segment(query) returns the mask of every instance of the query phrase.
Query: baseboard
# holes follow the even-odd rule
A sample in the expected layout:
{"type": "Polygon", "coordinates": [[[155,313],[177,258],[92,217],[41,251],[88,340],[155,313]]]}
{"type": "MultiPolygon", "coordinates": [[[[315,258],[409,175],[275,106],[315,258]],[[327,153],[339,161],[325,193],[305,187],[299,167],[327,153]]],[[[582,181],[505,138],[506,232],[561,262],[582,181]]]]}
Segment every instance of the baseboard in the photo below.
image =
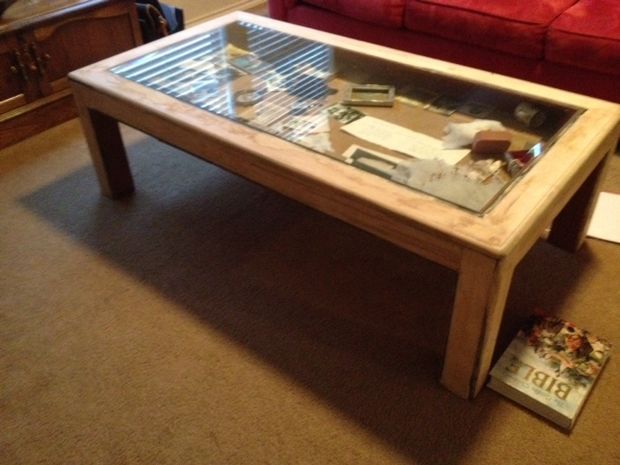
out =
{"type": "Polygon", "coordinates": [[[261,6],[266,4],[266,0],[242,0],[233,3],[226,7],[218,9],[192,19],[192,20],[187,22],[186,26],[191,26],[212,18],[234,11],[241,10],[245,10],[261,6]]]}

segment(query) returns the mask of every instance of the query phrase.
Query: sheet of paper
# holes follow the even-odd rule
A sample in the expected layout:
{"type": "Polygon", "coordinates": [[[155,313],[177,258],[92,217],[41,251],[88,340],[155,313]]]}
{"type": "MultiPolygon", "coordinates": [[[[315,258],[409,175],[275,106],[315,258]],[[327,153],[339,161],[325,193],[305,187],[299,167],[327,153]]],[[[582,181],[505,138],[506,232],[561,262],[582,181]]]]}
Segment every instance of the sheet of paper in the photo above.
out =
{"type": "Polygon", "coordinates": [[[451,165],[455,164],[469,153],[469,149],[443,149],[441,140],[426,135],[374,117],[366,116],[343,126],[342,130],[356,137],[381,146],[419,159],[440,159],[451,165]]]}
{"type": "Polygon", "coordinates": [[[591,221],[588,231],[588,236],[613,242],[620,243],[620,195],[606,192],[601,192],[598,199],[591,221]]]}

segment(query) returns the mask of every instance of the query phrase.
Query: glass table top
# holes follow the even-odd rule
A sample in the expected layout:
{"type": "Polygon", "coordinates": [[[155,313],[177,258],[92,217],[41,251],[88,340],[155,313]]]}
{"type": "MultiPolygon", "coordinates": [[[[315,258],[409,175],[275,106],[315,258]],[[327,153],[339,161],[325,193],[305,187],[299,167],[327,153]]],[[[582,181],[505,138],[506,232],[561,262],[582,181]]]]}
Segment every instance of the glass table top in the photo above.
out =
{"type": "Polygon", "coordinates": [[[579,108],[559,106],[481,84],[308,40],[248,22],[238,21],[212,31],[200,34],[113,68],[113,73],[209,112],[265,132],[408,188],[423,192],[478,214],[483,214],[543,156],[558,137],[583,112],[579,108]]]}

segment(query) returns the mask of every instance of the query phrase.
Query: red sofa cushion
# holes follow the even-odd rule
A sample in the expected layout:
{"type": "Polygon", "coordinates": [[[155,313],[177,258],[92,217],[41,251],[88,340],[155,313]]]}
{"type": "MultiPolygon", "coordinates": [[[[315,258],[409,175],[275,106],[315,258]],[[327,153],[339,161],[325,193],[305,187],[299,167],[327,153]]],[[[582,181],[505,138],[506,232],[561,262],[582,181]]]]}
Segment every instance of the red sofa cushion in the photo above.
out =
{"type": "Polygon", "coordinates": [[[545,37],[548,25],[578,0],[539,0],[533,1],[501,0],[407,0],[404,24],[410,29],[509,53],[520,56],[534,58],[543,58],[545,37]]]}
{"type": "Polygon", "coordinates": [[[402,27],[403,23],[404,9],[406,0],[304,0],[304,3],[311,4],[346,16],[380,25],[396,28],[402,27]]]}
{"type": "Polygon", "coordinates": [[[550,25],[548,34],[547,45],[545,54],[548,61],[554,62],[597,71],[608,74],[620,75],[620,2],[616,0],[582,0],[569,9],[550,25]]]}

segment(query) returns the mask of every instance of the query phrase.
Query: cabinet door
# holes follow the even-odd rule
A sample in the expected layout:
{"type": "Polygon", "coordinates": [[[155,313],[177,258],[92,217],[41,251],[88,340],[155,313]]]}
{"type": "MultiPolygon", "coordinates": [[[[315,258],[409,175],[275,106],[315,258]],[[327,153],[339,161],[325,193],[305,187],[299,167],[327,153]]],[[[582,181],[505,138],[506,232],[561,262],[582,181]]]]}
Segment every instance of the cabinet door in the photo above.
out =
{"type": "Polygon", "coordinates": [[[0,80],[2,84],[0,87],[0,115],[19,107],[35,99],[39,96],[38,84],[36,76],[32,71],[33,64],[27,46],[27,41],[22,40],[15,34],[11,34],[0,37],[0,80]]]}
{"type": "Polygon", "coordinates": [[[46,95],[68,88],[67,74],[71,71],[108,57],[138,45],[140,40],[135,21],[135,6],[133,2],[109,2],[102,7],[79,12],[77,15],[68,16],[53,24],[39,27],[34,31],[35,41],[30,45],[31,51],[37,60],[41,76],[41,91],[46,95]]]}

